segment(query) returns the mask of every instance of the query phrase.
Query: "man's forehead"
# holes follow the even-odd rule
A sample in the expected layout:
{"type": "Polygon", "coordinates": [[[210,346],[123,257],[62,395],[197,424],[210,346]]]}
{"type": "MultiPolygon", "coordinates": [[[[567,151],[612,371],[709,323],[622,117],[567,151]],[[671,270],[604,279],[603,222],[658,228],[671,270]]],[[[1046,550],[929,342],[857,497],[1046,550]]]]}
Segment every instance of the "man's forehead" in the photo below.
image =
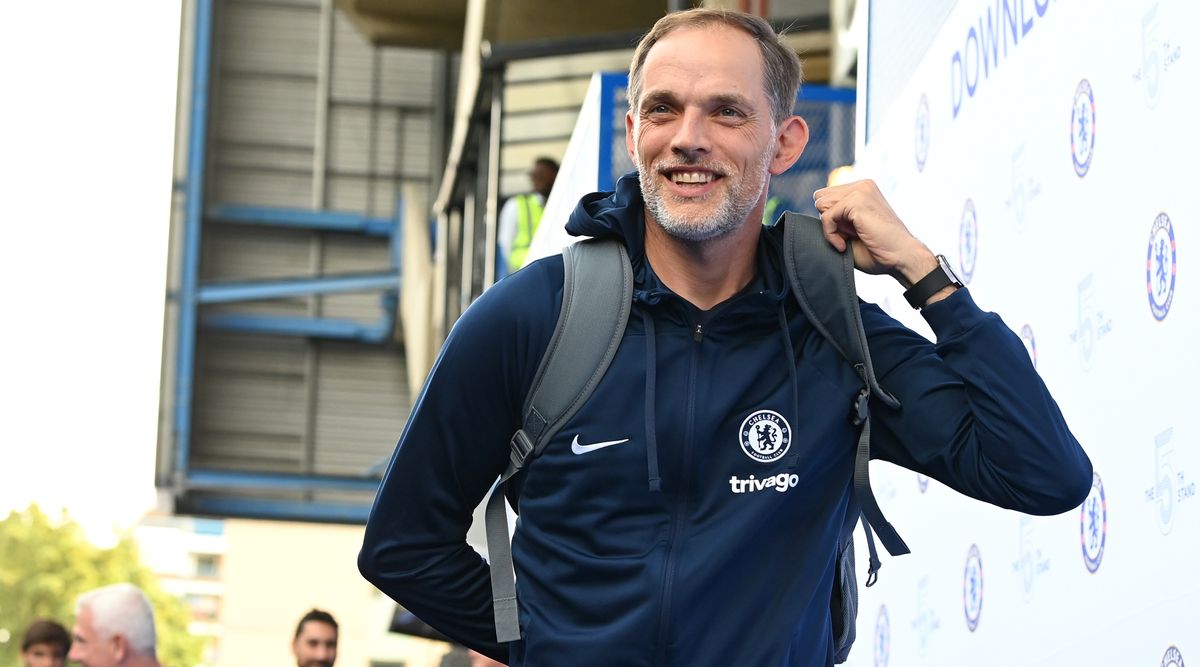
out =
{"type": "Polygon", "coordinates": [[[337,632],[335,628],[327,623],[317,620],[309,620],[304,623],[300,635],[303,638],[316,638],[331,637],[336,638],[337,632]]]}
{"type": "Polygon", "coordinates": [[[740,30],[720,23],[679,28],[662,37],[647,53],[642,72],[644,84],[643,95],[667,92],[681,84],[694,84],[702,81],[727,88],[723,94],[731,95],[741,93],[753,95],[762,91],[763,71],[762,55],[753,37],[740,30]]]}

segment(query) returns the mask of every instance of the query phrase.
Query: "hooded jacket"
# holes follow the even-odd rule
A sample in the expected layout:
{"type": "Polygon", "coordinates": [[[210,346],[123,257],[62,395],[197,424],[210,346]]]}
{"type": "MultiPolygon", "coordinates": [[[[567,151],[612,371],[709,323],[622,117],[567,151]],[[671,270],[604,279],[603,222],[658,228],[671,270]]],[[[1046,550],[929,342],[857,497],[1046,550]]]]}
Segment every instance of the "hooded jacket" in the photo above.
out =
{"type": "MultiPolygon", "coordinates": [[[[838,538],[857,509],[851,492],[856,435],[848,414],[861,382],[839,353],[811,326],[792,299],[781,257],[782,228],[763,228],[757,251],[758,275],[743,291],[704,313],[664,286],[645,257],[643,202],[635,174],[620,179],[615,191],[582,198],[566,227],[572,235],[621,238],[628,250],[636,277],[630,321],[612,365],[590,398],[529,466],[520,498],[520,519],[513,539],[522,641],[496,644],[487,564],[464,540],[474,510],[506,467],[510,437],[520,427],[521,409],[557,319],[564,282],[561,257],[542,259],[491,287],[454,325],[409,418],[370,515],[358,566],[367,579],[440,632],[510,665],[532,667],[728,666],[800,667],[833,665],[830,608],[838,538]]],[[[872,454],[940,481],[969,496],[1031,514],[1057,514],[1078,506],[1091,488],[1092,468],[1019,340],[996,315],[980,311],[965,288],[921,311],[938,338],[935,345],[865,302],[860,307],[877,378],[903,405],[898,411],[872,403],[872,454]]]]}

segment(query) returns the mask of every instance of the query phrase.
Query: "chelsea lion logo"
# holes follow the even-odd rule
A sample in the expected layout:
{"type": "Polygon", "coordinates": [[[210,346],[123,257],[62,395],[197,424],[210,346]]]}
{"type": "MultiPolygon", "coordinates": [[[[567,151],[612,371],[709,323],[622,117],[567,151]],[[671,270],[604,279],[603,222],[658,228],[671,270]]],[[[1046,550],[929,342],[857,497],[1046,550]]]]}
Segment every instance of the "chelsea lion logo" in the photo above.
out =
{"type": "Polygon", "coordinates": [[[915,128],[915,155],[918,172],[923,171],[928,154],[930,139],[930,110],[927,96],[922,94],[918,107],[915,128]]]}
{"type": "Polygon", "coordinates": [[[1161,667],[1185,667],[1181,652],[1176,646],[1170,646],[1164,655],[1161,663],[1161,667]]]}
{"type": "Polygon", "coordinates": [[[1080,522],[1080,538],[1084,562],[1089,572],[1095,573],[1100,566],[1103,556],[1106,542],[1107,526],[1107,510],[1105,492],[1099,475],[1094,473],[1091,491],[1081,507],[1080,522]]]}
{"type": "Polygon", "coordinates": [[[791,433],[789,424],[780,414],[770,410],[760,410],[753,413],[745,419],[740,428],[739,438],[742,449],[753,460],[764,463],[774,462],[781,458],[790,448],[791,433]]]}
{"type": "Polygon", "coordinates": [[[1170,218],[1166,213],[1160,213],[1153,223],[1148,247],[1146,275],[1148,296],[1152,313],[1156,320],[1160,321],[1164,320],[1171,308],[1175,286],[1177,261],[1175,236],[1170,218]]]}
{"type": "Polygon", "coordinates": [[[1096,111],[1093,91],[1088,81],[1084,79],[1078,84],[1075,94],[1071,120],[1071,149],[1075,173],[1081,178],[1087,174],[1091,164],[1094,150],[1096,126],[1096,111]]]}
{"type": "Polygon", "coordinates": [[[973,544],[969,551],[964,572],[963,589],[963,597],[964,613],[967,625],[972,633],[977,629],[980,619],[983,601],[983,576],[980,552],[977,546],[973,544]]]}
{"type": "Polygon", "coordinates": [[[890,625],[886,607],[887,606],[881,605],[878,613],[874,639],[874,667],[886,667],[890,656],[890,625]]]}
{"type": "Polygon", "coordinates": [[[978,241],[977,219],[974,205],[972,199],[967,199],[964,208],[960,228],[959,250],[960,262],[960,278],[964,284],[970,283],[976,265],[978,241]]]}

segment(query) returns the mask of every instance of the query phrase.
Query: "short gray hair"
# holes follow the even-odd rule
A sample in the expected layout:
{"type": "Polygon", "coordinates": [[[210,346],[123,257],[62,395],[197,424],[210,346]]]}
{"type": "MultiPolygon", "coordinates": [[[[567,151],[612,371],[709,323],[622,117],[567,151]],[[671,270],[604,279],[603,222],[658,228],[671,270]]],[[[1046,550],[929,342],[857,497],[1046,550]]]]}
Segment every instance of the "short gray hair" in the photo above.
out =
{"type": "Polygon", "coordinates": [[[713,25],[724,26],[743,32],[753,39],[758,46],[763,64],[764,90],[771,103],[774,121],[778,124],[792,116],[802,79],[801,63],[795,51],[784,43],[780,36],[766,20],[756,15],[724,9],[698,8],[668,14],[657,21],[638,44],[630,67],[628,87],[628,97],[631,108],[636,109],[642,90],[642,71],[650,49],[670,33],[680,29],[705,27],[713,25]]]}
{"type": "Polygon", "coordinates": [[[156,652],[156,632],[152,606],[140,588],[128,583],[118,583],[88,591],[77,598],[76,607],[77,616],[85,607],[91,611],[93,628],[103,640],[118,635],[124,637],[133,653],[154,657],[156,652]]]}

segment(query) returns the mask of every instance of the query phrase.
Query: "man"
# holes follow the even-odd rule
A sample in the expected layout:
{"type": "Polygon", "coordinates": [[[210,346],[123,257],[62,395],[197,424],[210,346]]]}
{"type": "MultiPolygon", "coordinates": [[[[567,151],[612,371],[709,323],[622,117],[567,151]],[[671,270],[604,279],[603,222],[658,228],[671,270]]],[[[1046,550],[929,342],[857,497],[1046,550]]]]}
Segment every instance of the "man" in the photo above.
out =
{"type": "Polygon", "coordinates": [[[87,667],[160,667],[156,657],[156,634],[152,607],[142,591],[132,584],[120,583],[92,590],[79,596],[76,605],[76,616],[68,659],[87,667]]]}
{"type": "Polygon", "coordinates": [[[40,619],[30,624],[23,636],[21,647],[21,658],[23,667],[63,667],[71,644],[70,635],[64,626],[52,620],[40,619]]]}
{"type": "MultiPolygon", "coordinates": [[[[783,269],[781,228],[761,225],[768,182],[795,162],[807,141],[807,124],[790,113],[800,78],[799,60],[762,19],[732,12],[691,9],[663,17],[639,44],[631,67],[626,142],[638,172],[617,182],[616,192],[585,196],[566,226],[575,235],[621,239],[631,256],[635,281],[630,322],[611,365],[589,399],[548,444],[526,473],[520,496],[520,523],[513,539],[522,640],[496,643],[487,566],[463,541],[473,510],[507,464],[511,434],[520,427],[522,404],[555,325],[564,281],[561,259],[540,260],[486,292],[457,322],[406,427],[369,519],[358,565],[368,579],[437,629],[509,665],[640,666],[686,665],[827,666],[835,659],[830,608],[838,539],[857,512],[852,481],[857,432],[846,415],[862,382],[798,308],[783,269]],[[778,443],[766,454],[747,446],[749,428],[766,417],[778,426],[778,443]],[[787,485],[751,484],[784,475],[787,485]]],[[[871,406],[873,453],[987,502],[1040,515],[1064,512],[1080,504],[1090,487],[1091,467],[1017,338],[997,316],[978,310],[966,289],[948,283],[917,302],[939,340],[933,345],[868,303],[860,307],[879,381],[904,407],[871,406]]],[[[825,188],[814,194],[827,242],[840,249],[852,238],[855,264],[866,272],[892,274],[906,289],[939,269],[934,254],[908,232],[871,182],[825,188]]]]}
{"type": "Polygon", "coordinates": [[[557,176],[559,164],[549,157],[538,157],[529,173],[533,192],[513,196],[505,203],[500,212],[498,224],[498,242],[503,265],[507,269],[505,273],[513,273],[524,266],[529,247],[540,223],[545,204],[557,176]]]}
{"type": "Polygon", "coordinates": [[[292,648],[298,667],[332,667],[337,657],[338,626],[333,616],[327,612],[314,608],[303,616],[296,627],[292,648]]]}

